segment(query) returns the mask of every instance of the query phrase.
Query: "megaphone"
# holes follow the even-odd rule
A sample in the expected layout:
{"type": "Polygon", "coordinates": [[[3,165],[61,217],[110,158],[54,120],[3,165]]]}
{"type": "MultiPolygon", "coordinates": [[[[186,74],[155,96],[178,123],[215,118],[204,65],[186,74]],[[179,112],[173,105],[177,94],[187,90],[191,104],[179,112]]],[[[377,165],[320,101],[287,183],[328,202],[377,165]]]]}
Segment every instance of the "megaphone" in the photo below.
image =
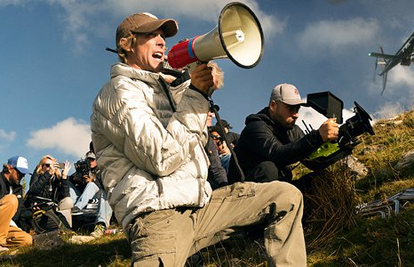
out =
{"type": "Polygon", "coordinates": [[[170,66],[176,69],[180,69],[189,65],[195,62],[207,62],[214,59],[225,58],[229,58],[238,66],[244,68],[251,68],[256,66],[262,57],[264,42],[263,33],[259,21],[253,12],[244,4],[238,2],[234,2],[226,5],[222,10],[220,14],[217,27],[216,27],[208,33],[180,42],[172,47],[168,53],[168,62],[170,66]]]}

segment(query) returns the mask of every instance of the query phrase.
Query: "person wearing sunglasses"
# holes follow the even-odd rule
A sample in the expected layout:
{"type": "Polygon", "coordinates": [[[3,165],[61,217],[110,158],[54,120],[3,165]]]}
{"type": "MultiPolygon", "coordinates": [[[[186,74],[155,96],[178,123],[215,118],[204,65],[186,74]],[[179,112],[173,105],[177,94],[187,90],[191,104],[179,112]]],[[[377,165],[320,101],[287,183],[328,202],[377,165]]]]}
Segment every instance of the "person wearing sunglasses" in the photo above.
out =
{"type": "Polygon", "coordinates": [[[59,164],[56,159],[49,155],[44,155],[36,167],[35,171],[30,180],[30,187],[28,192],[29,198],[28,196],[29,201],[26,205],[30,204],[30,200],[32,196],[46,198],[50,199],[58,204],[58,212],[62,214],[65,218],[64,224],[70,229],[72,225],[71,209],[73,206],[73,201],[70,197],[68,178],[68,173],[70,168],[70,164],[67,160],[64,164],[59,164]]]}
{"type": "Polygon", "coordinates": [[[18,227],[15,222],[18,222],[20,216],[20,212],[23,205],[22,201],[23,197],[23,188],[20,182],[23,178],[29,172],[27,159],[20,156],[16,156],[9,159],[8,160],[7,164],[3,164],[3,169],[0,175],[0,253],[8,250],[13,247],[18,247],[32,244],[33,242],[32,236],[18,227]]]}
{"type": "Polygon", "coordinates": [[[220,130],[218,125],[211,127],[209,131],[212,139],[216,145],[219,157],[221,163],[227,174],[228,170],[231,156],[231,152],[226,142],[220,134],[220,130]]]}

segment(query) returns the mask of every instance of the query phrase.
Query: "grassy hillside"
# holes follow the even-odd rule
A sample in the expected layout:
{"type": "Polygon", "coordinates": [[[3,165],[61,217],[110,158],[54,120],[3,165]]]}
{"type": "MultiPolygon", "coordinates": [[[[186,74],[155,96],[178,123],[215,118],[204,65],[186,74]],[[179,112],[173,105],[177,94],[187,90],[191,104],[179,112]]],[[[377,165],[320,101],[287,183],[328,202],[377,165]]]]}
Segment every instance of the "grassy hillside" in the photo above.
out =
{"type": "MultiPolygon", "coordinates": [[[[326,234],[331,237],[316,247],[309,250],[309,266],[414,266],[414,208],[409,200],[396,216],[387,216],[383,219],[380,215],[374,216],[359,216],[354,213],[336,216],[342,227],[338,227],[332,231],[332,234],[326,234]]],[[[353,156],[357,157],[367,167],[368,173],[362,177],[355,177],[346,171],[337,173],[336,179],[349,182],[350,186],[342,186],[351,190],[345,191],[348,196],[346,200],[353,203],[349,208],[356,204],[367,203],[377,200],[385,200],[397,193],[408,188],[414,188],[414,162],[403,169],[397,170],[396,165],[407,153],[414,150],[414,112],[411,111],[389,120],[378,121],[374,126],[375,136],[362,135],[361,142],[354,150],[353,156]]],[[[308,235],[308,245],[312,239],[312,235],[308,235]]],[[[333,168],[340,168],[337,163],[333,168]]]]}
{"type": "MultiPolygon", "coordinates": [[[[375,136],[362,135],[360,139],[361,143],[352,152],[367,168],[367,174],[361,177],[352,172],[342,163],[336,163],[315,178],[316,189],[307,196],[305,230],[307,245],[309,266],[414,266],[414,206],[409,202],[405,203],[398,215],[384,218],[380,216],[359,216],[354,208],[359,204],[381,199],[386,199],[406,188],[414,188],[414,164],[398,171],[395,166],[407,152],[414,150],[414,112],[407,112],[395,118],[377,122],[374,127],[375,136]]],[[[130,252],[129,247],[122,233],[106,237],[81,245],[66,243],[62,246],[46,250],[31,248],[24,249],[0,256],[0,266],[130,266],[130,252]]],[[[234,240],[223,242],[202,251],[205,266],[267,266],[262,239],[257,236],[240,236],[234,240]]],[[[301,166],[294,171],[304,171],[301,166]]]]}

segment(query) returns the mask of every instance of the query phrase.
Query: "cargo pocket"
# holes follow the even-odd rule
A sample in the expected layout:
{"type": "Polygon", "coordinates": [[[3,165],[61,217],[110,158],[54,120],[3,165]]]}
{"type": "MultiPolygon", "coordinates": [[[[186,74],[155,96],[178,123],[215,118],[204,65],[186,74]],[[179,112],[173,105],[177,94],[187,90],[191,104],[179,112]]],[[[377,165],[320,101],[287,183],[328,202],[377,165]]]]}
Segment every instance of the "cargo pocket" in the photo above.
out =
{"type": "Polygon", "coordinates": [[[163,223],[155,223],[159,218],[148,218],[144,219],[137,217],[133,225],[127,230],[128,234],[128,239],[131,245],[132,253],[132,261],[140,264],[156,262],[158,261],[164,264],[159,266],[173,266],[175,261],[175,257],[177,250],[177,241],[176,237],[177,235],[176,231],[169,231],[163,225],[163,223]],[[155,221],[151,220],[155,219],[155,221]]]}

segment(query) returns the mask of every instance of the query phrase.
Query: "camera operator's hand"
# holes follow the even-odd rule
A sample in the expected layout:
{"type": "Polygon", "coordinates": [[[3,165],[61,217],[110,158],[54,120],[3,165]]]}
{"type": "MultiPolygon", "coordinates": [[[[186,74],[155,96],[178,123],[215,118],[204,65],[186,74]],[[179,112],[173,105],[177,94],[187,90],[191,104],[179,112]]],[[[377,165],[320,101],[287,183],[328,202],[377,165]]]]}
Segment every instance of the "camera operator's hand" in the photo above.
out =
{"type": "Polygon", "coordinates": [[[64,166],[64,168],[62,170],[62,179],[66,179],[68,178],[68,174],[71,167],[69,162],[66,159],[64,166]]]}
{"type": "Polygon", "coordinates": [[[83,180],[85,185],[86,184],[90,182],[92,182],[92,178],[88,175],[83,175],[83,180]]]}
{"type": "Polygon", "coordinates": [[[322,125],[321,125],[318,131],[324,142],[333,141],[338,139],[339,129],[338,125],[335,118],[325,121],[322,125]]]}

